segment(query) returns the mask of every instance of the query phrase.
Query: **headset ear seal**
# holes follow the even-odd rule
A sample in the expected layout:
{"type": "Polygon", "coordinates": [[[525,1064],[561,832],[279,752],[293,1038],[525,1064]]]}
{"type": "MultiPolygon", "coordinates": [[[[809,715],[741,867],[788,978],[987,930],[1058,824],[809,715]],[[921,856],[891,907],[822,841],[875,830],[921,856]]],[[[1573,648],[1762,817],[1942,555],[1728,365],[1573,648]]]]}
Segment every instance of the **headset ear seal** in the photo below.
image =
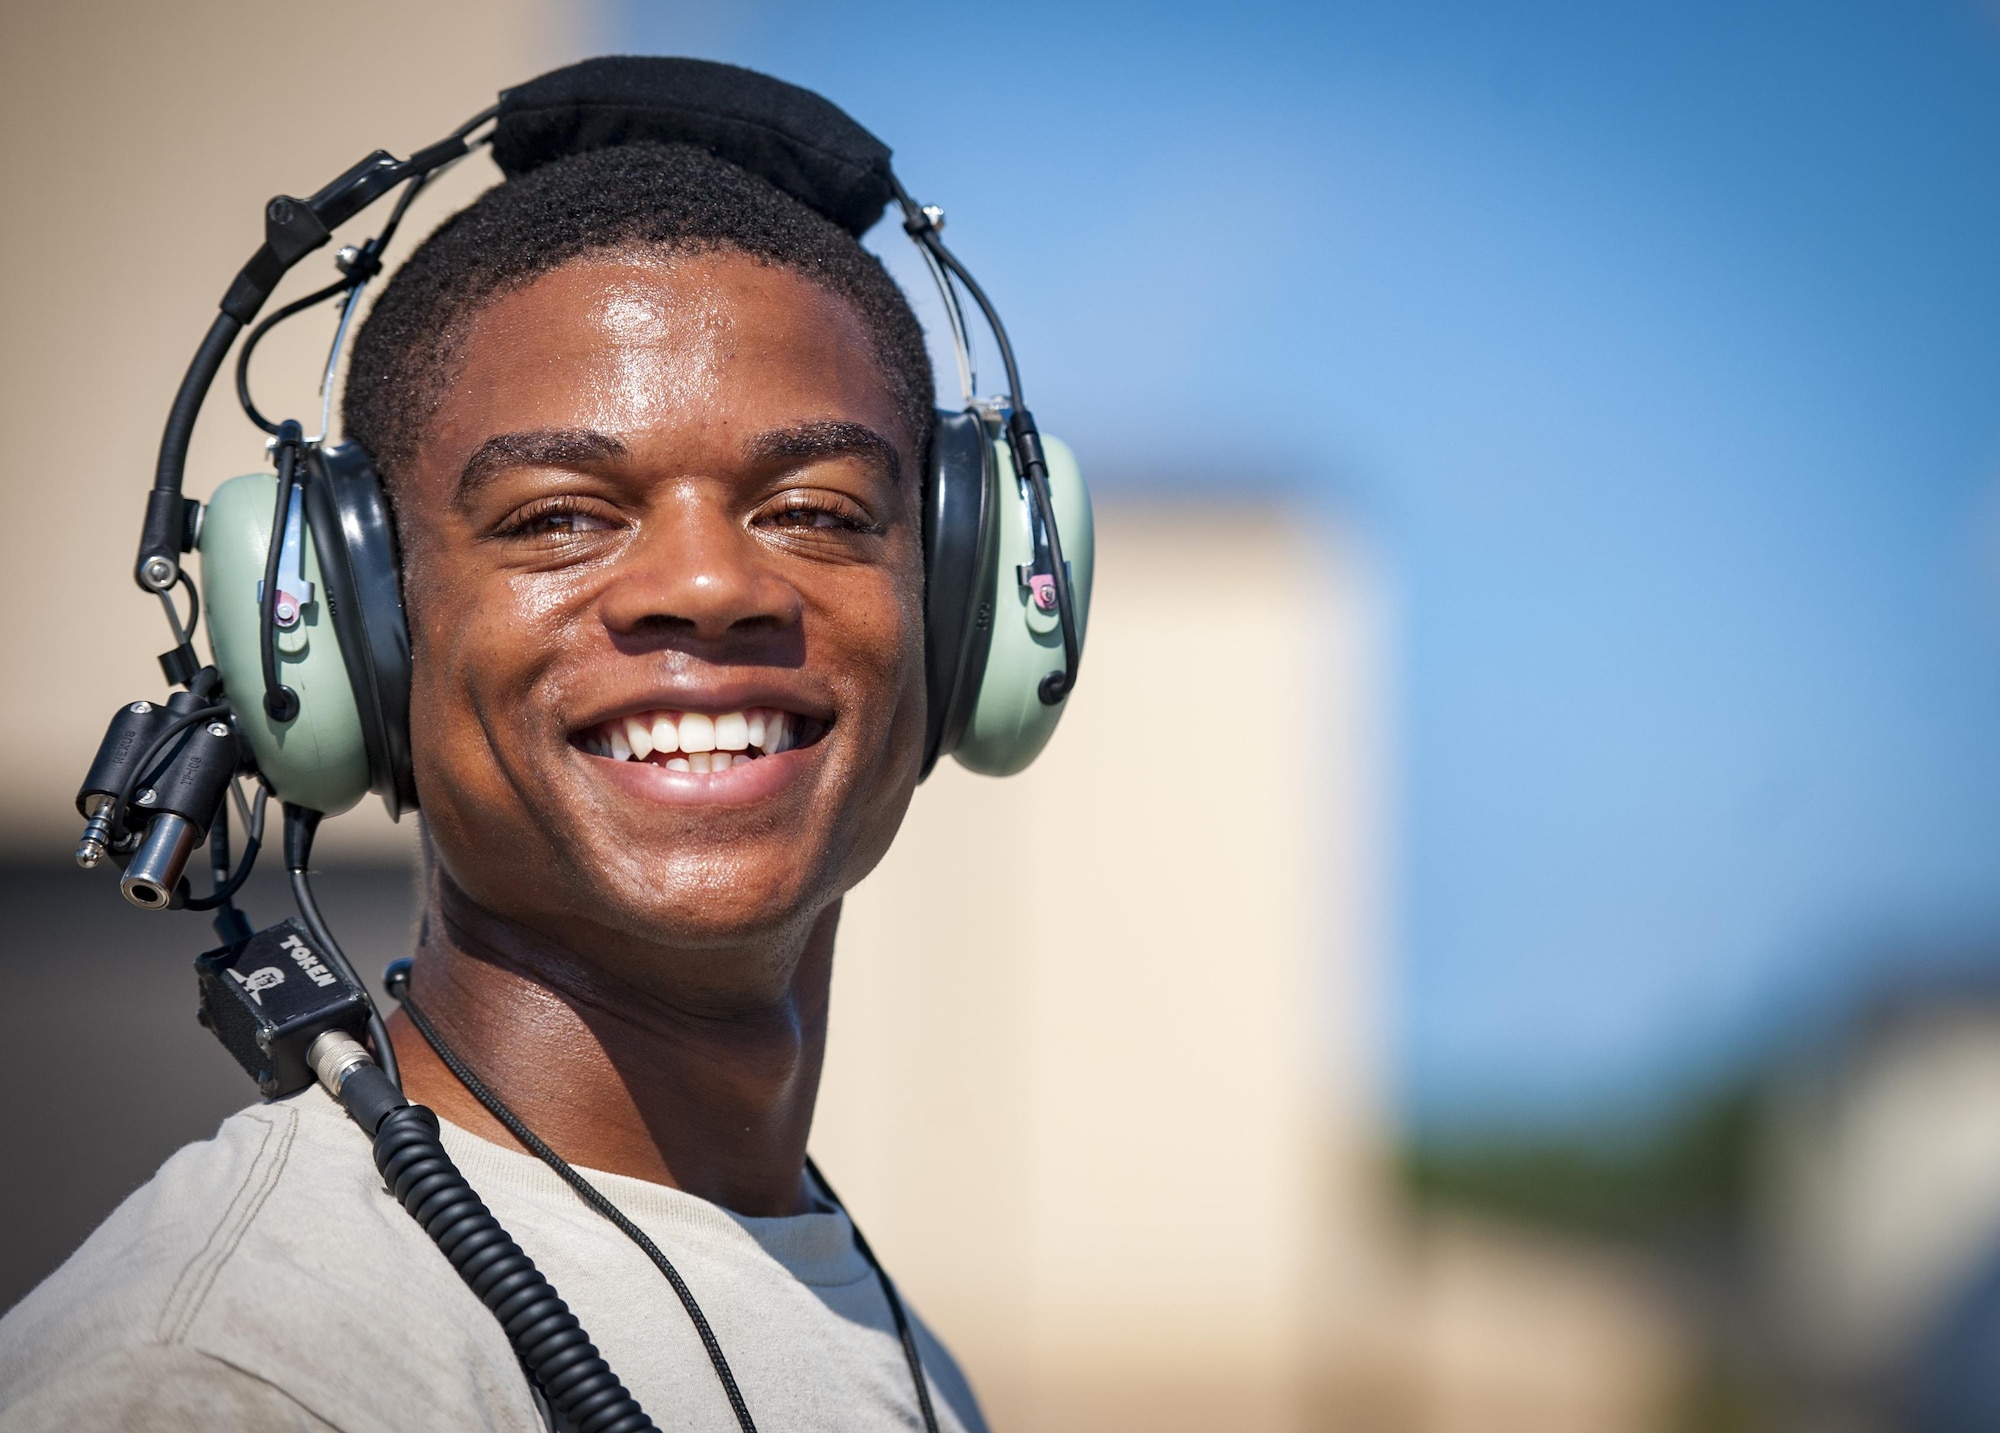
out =
{"type": "Polygon", "coordinates": [[[369,768],[369,785],[395,818],[417,806],[409,755],[408,719],[411,666],[409,635],[401,595],[399,557],[391,510],[369,456],[358,444],[347,442],[310,451],[306,463],[305,505],[328,594],[328,609],[355,696],[369,768]]]}
{"type": "Polygon", "coordinates": [[[974,408],[960,412],[938,411],[931,443],[922,512],[926,577],[925,630],[927,693],[926,745],[920,779],[955,748],[967,722],[984,672],[991,629],[997,545],[993,522],[994,454],[983,416],[974,408]]]}

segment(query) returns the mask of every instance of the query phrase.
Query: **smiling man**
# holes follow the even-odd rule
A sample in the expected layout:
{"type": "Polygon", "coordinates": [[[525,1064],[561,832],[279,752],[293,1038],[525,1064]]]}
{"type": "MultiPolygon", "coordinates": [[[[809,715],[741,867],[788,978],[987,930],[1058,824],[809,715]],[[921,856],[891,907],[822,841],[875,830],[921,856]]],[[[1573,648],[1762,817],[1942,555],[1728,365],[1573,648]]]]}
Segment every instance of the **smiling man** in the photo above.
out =
{"type": "MultiPolygon", "coordinates": [[[[766,1430],[909,1428],[982,1429],[974,1398],[943,1348],[918,1327],[919,1387],[888,1294],[846,1216],[805,1167],[841,898],[888,849],[920,773],[925,732],[924,573],[919,493],[933,415],[924,338],[901,292],[848,232],[753,175],[693,148],[638,143],[566,157],[499,186],[432,235],[386,288],[353,350],[346,427],[374,455],[397,512],[413,663],[410,743],[426,838],[424,911],[410,983],[415,1004],[486,1085],[673,1259],[706,1325],[635,1243],[584,1205],[471,1095],[404,1015],[390,1022],[408,1096],[442,1115],[446,1147],[488,1205],[567,1299],[610,1363],[662,1427],[748,1427],[731,1393],[766,1430]]],[[[535,1433],[547,1419],[497,1323],[376,1177],[365,1137],[319,1089],[234,1116],[211,1141],[183,1150],[0,1326],[0,1428],[477,1428],[535,1433]]]]}

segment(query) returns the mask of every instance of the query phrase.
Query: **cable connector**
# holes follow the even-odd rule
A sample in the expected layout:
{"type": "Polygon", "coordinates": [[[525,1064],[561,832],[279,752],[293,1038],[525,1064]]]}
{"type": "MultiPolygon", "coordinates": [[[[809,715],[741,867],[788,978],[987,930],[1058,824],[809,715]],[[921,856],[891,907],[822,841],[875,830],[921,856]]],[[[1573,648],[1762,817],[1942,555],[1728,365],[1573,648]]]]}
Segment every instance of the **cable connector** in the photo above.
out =
{"type": "Polygon", "coordinates": [[[307,1050],[307,1058],[319,1082],[371,1136],[376,1133],[383,1119],[391,1112],[409,1104],[360,1042],[341,1029],[331,1029],[318,1036],[307,1050]]]}

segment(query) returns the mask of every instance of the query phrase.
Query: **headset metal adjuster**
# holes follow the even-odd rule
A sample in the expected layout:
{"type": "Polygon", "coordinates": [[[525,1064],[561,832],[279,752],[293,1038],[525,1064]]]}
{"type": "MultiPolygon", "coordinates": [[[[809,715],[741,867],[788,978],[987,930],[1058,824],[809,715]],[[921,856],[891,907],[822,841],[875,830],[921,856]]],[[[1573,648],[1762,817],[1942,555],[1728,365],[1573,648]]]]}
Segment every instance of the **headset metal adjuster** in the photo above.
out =
{"type": "Polygon", "coordinates": [[[1017,570],[1020,583],[1029,590],[1031,600],[1038,611],[1051,612],[1057,608],[1057,593],[1052,574],[1035,571],[1031,564],[1021,564],[1017,570]]]}

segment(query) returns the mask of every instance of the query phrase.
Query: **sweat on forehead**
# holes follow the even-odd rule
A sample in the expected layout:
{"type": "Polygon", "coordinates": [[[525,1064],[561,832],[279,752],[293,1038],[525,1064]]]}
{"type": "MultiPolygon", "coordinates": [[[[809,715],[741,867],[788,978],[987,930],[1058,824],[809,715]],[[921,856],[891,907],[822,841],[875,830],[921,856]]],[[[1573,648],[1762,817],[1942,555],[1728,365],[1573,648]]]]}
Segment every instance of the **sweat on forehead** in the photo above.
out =
{"type": "Polygon", "coordinates": [[[848,303],[860,320],[917,452],[925,450],[933,418],[933,380],[921,328],[899,286],[851,234],[763,180],[692,146],[641,144],[597,150],[559,160],[491,189],[428,237],[385,286],[354,341],[343,400],[344,432],[369,452],[392,491],[421,441],[458,366],[460,347],[482,305],[585,255],[624,250],[686,255],[729,250],[797,272],[848,303]]]}

